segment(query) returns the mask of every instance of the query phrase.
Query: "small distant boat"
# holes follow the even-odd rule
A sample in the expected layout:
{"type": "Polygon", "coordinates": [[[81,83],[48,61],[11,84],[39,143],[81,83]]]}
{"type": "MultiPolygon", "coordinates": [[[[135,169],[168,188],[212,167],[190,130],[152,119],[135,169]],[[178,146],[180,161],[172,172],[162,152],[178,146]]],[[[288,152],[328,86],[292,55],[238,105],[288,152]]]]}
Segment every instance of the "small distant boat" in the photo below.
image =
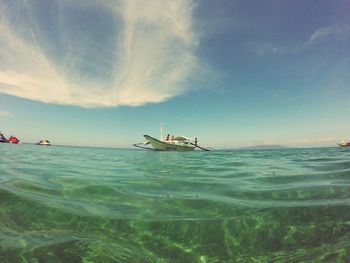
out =
{"type": "Polygon", "coordinates": [[[8,141],[2,133],[0,133],[0,143],[7,143],[8,141]]]}
{"type": "Polygon", "coordinates": [[[20,141],[17,137],[13,136],[10,136],[10,137],[7,141],[10,143],[14,144],[18,144],[20,141]]]}
{"type": "Polygon", "coordinates": [[[146,142],[143,143],[133,144],[133,146],[140,148],[159,151],[192,151],[196,149],[194,148],[198,148],[205,151],[210,151],[206,147],[202,147],[198,145],[198,143],[197,138],[194,139],[182,136],[170,136],[170,133],[165,140],[163,140],[162,131],[162,125],[161,128],[161,132],[160,139],[157,139],[153,137],[148,135],[144,135],[145,139],[146,137],[146,142]],[[148,147],[149,143],[152,147],[153,148],[148,147]]]}
{"type": "Polygon", "coordinates": [[[343,141],[339,143],[337,143],[337,144],[342,147],[350,147],[350,141],[343,141]]]}
{"type": "Polygon", "coordinates": [[[41,140],[37,143],[36,144],[38,145],[51,146],[51,144],[49,140],[45,139],[46,140],[41,140]]]}

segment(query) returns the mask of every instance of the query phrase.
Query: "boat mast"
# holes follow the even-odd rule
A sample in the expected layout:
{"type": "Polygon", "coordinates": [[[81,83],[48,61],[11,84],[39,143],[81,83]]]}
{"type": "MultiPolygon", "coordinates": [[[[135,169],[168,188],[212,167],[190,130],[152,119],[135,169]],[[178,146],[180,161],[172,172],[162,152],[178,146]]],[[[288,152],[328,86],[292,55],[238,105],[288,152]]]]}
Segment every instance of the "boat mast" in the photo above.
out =
{"type": "Polygon", "coordinates": [[[163,141],[163,126],[161,122],[160,129],[160,140],[163,141]]]}

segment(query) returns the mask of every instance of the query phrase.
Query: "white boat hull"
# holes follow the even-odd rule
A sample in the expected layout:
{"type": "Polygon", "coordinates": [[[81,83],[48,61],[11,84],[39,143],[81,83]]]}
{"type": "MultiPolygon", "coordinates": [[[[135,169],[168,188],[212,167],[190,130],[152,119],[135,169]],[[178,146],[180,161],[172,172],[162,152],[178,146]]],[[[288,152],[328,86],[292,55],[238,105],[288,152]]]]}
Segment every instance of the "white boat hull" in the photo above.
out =
{"type": "Polygon", "coordinates": [[[344,147],[350,147],[350,142],[346,142],[348,143],[338,143],[339,146],[344,147]]]}
{"type": "Polygon", "coordinates": [[[36,144],[36,145],[51,146],[51,143],[47,140],[42,140],[37,143],[36,144]]]}
{"type": "Polygon", "coordinates": [[[146,135],[143,136],[148,140],[155,150],[164,151],[193,151],[195,148],[195,146],[191,144],[181,144],[174,142],[161,141],[150,136],[146,135]]]}

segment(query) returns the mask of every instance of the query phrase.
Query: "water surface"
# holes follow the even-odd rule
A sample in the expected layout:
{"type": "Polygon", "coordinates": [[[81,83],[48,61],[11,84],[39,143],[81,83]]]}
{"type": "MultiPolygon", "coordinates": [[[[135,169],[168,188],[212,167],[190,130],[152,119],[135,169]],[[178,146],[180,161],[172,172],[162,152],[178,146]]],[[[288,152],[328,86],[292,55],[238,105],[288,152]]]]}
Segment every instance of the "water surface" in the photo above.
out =
{"type": "Polygon", "coordinates": [[[289,262],[302,261],[325,262],[350,262],[350,149],[332,148],[273,150],[261,150],[194,152],[158,152],[137,150],[25,145],[0,144],[0,262],[289,262]]]}

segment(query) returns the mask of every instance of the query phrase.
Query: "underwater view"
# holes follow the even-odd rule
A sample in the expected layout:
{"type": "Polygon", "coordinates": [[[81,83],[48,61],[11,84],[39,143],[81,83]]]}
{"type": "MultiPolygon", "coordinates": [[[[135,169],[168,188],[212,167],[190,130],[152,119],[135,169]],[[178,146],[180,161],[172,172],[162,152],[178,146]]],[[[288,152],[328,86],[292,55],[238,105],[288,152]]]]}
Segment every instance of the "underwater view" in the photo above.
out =
{"type": "Polygon", "coordinates": [[[180,152],[161,152],[127,149],[88,148],[56,146],[46,147],[27,144],[14,145],[0,144],[0,262],[221,262],[350,262],[350,150],[345,148],[324,148],[269,150],[231,150],[180,152]]]}

